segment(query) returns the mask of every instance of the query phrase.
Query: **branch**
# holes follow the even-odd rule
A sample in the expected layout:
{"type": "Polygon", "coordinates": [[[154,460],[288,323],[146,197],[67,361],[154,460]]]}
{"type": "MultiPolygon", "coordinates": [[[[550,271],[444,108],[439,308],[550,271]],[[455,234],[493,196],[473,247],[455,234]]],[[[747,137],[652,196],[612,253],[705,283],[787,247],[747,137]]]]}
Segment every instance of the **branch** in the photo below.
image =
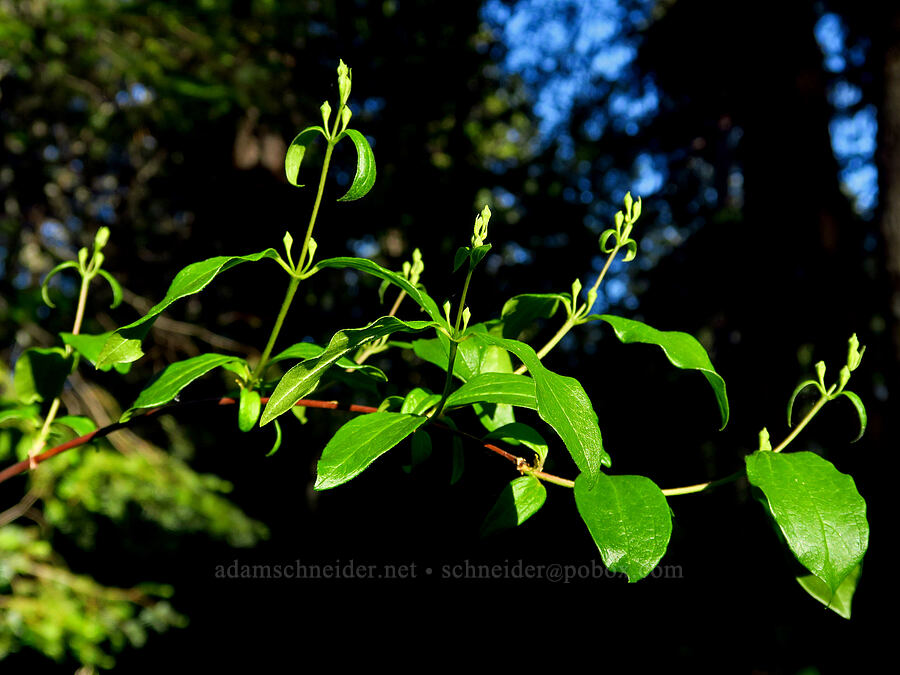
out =
{"type": "MultiPolygon", "coordinates": [[[[168,411],[174,408],[200,403],[212,403],[222,406],[237,404],[237,398],[223,397],[219,399],[209,399],[202,401],[186,401],[148,410],[145,414],[131,418],[125,422],[116,422],[103,427],[54,447],[33,457],[32,461],[35,466],[65,451],[85,445],[119,430],[125,429],[134,421],[140,420],[164,410],[168,411]]],[[[463,431],[453,429],[436,420],[434,425],[480,444],[484,448],[514,463],[520,471],[528,471],[530,467],[527,460],[490,443],[486,443],[476,436],[463,431]]],[[[328,401],[300,399],[294,405],[310,408],[347,411],[366,414],[377,412],[378,408],[370,406],[351,404],[342,404],[337,401],[328,401]]],[[[0,483],[31,469],[29,460],[23,460],[0,471],[0,483]]],[[[567,486],[572,482],[539,471],[533,474],[548,481],[567,486]]],[[[268,397],[262,397],[261,403],[268,402],[268,397]]]]}

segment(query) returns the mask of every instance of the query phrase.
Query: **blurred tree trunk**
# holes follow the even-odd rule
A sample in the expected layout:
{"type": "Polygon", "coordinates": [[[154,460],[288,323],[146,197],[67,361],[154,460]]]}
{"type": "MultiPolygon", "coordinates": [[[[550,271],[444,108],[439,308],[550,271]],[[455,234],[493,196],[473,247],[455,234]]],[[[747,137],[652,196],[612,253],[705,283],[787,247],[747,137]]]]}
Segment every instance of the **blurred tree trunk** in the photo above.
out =
{"type": "Polygon", "coordinates": [[[883,55],[883,96],[880,114],[878,155],[882,212],[881,217],[881,229],[884,240],[886,261],[891,283],[892,330],[895,352],[900,359],[900,7],[889,3],[882,8],[884,32],[875,47],[875,57],[880,50],[883,55]]]}

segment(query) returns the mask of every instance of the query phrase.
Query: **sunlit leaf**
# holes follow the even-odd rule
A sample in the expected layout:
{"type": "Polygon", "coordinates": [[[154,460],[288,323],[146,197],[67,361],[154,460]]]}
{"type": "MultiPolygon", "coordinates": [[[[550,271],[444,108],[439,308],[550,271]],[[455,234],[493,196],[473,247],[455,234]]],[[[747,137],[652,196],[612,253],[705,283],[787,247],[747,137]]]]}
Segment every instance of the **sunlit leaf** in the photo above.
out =
{"type": "Polygon", "coordinates": [[[159,407],[173,400],[179,392],[198,378],[215,369],[229,363],[243,361],[239,357],[209,353],[201,355],[171,364],[158,374],[148,386],[143,389],[133,404],[121,417],[121,421],[127,420],[139,409],[159,407]]]}
{"type": "Polygon", "coordinates": [[[575,496],[577,508],[601,554],[605,566],[612,572],[626,573],[630,582],[635,582],[645,577],[655,568],[666,551],[672,531],[671,514],[664,494],[648,477],[632,475],[600,475],[592,487],[582,473],[575,481],[575,496]]]}
{"type": "Polygon", "coordinates": [[[724,379],[716,372],[705,349],[694,337],[686,333],[674,331],[660,331],[641,322],[610,315],[601,315],[600,318],[612,326],[618,338],[624,343],[645,343],[659,346],[672,364],[681,369],[691,369],[700,371],[706,378],[712,387],[717,401],[722,421],[722,430],[726,426],[729,418],[729,406],[724,379]]]}
{"type": "Polygon", "coordinates": [[[428,321],[417,321],[405,322],[393,317],[387,316],[379,319],[364,328],[341,330],[334,335],[325,349],[319,356],[308,359],[294,366],[284,375],[270,396],[260,420],[260,425],[265,425],[291,408],[302,397],[314,390],[324,373],[342,357],[367,343],[396,332],[414,332],[433,327],[435,323],[428,321]]]}
{"type": "Polygon", "coordinates": [[[361,271],[391,283],[406,291],[408,296],[428,313],[432,320],[449,330],[449,326],[442,314],[435,301],[420,288],[412,285],[405,277],[382,267],[373,261],[364,258],[348,257],[337,257],[320,261],[315,264],[317,269],[335,268],[339,269],[348,268],[361,271]]]}
{"type": "Polygon", "coordinates": [[[277,260],[280,256],[276,250],[270,248],[258,253],[242,256],[219,256],[189,265],[181,270],[174,278],[163,300],[156,304],[142,317],[136,321],[114,331],[105,344],[96,362],[98,368],[118,363],[125,363],[135,361],[143,355],[140,344],[149,331],[157,316],[178,300],[201,291],[218,275],[239,264],[246,262],[255,262],[265,258],[277,260]]]}
{"type": "Polygon", "coordinates": [[[866,503],[857,490],[853,478],[838,471],[830,462],[810,452],[778,453],[767,451],[757,451],[745,458],[749,482],[763,491],[769,508],[789,547],[800,563],[825,583],[832,592],[836,591],[843,581],[861,561],[868,547],[869,527],[866,518],[866,503]]]}
{"type": "Polygon", "coordinates": [[[345,136],[351,139],[355,145],[357,156],[357,166],[355,176],[350,188],[338,201],[353,201],[366,195],[372,188],[376,179],[376,167],[374,155],[369,143],[363,134],[354,129],[347,129],[338,137],[338,141],[345,136]]]}
{"type": "Polygon", "coordinates": [[[299,169],[310,143],[319,135],[327,137],[325,130],[319,126],[313,126],[303,130],[293,139],[286,152],[285,159],[285,173],[288,181],[293,185],[297,187],[304,187],[298,183],[299,169]]]}
{"type": "Polygon", "coordinates": [[[362,472],[374,461],[403,440],[428,421],[423,416],[386,412],[377,412],[362,415],[353,419],[339,429],[326,446],[317,465],[317,477],[314,489],[319,490],[331,489],[350,480],[362,472]]]}
{"type": "Polygon", "coordinates": [[[537,410],[537,401],[535,391],[535,381],[530,377],[508,373],[481,373],[474,376],[456,390],[450,394],[445,405],[447,408],[463,406],[481,402],[500,403],[533,409],[537,410]]]}
{"type": "Polygon", "coordinates": [[[610,466],[611,459],[603,448],[601,435],[596,414],[590,401],[582,386],[576,379],[556,374],[544,367],[531,347],[522,342],[497,337],[488,333],[474,332],[472,337],[485,343],[501,347],[514,354],[525,364],[534,379],[538,415],[557,431],[579,469],[593,480],[600,475],[602,466],[610,466]]]}

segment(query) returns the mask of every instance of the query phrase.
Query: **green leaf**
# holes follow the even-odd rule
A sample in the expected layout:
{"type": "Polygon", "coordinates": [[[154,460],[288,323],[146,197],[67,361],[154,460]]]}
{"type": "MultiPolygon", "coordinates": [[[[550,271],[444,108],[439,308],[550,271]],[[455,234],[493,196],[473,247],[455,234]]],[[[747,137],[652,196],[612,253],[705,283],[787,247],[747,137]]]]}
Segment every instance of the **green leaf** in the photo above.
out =
{"type": "Polygon", "coordinates": [[[531,347],[519,341],[500,338],[487,333],[475,332],[472,336],[485,343],[501,347],[514,354],[526,365],[534,380],[538,415],[556,430],[579,469],[593,480],[600,476],[602,466],[610,467],[611,459],[603,448],[597,417],[589,398],[580,383],[573,378],[559,375],[545,368],[531,347]]]}
{"type": "Polygon", "coordinates": [[[354,143],[357,154],[357,165],[355,177],[347,193],[337,201],[343,202],[356,200],[366,195],[372,188],[376,179],[376,167],[374,155],[369,143],[363,134],[354,129],[348,129],[338,136],[338,142],[345,136],[350,138],[354,143]]]}
{"type": "MultiPolygon", "coordinates": [[[[324,347],[308,342],[300,342],[289,347],[270,359],[269,364],[288,359],[306,359],[318,356],[324,351],[324,347]]],[[[339,369],[358,371],[375,380],[383,382],[389,381],[387,375],[379,368],[370,364],[359,364],[346,357],[342,357],[335,363],[339,369]]]]}
{"type": "Polygon", "coordinates": [[[535,391],[535,381],[530,377],[508,373],[481,373],[474,376],[456,390],[450,394],[445,405],[446,408],[457,407],[483,402],[507,404],[537,410],[537,401],[535,391]]]}
{"type": "Polygon", "coordinates": [[[36,404],[22,405],[14,405],[15,406],[0,410],[0,425],[7,422],[23,420],[32,424],[35,428],[41,426],[40,406],[36,404]]]}
{"type": "Polygon", "coordinates": [[[121,416],[120,421],[127,421],[138,409],[155,408],[164,405],[174,399],[180,391],[200,377],[215,369],[230,363],[243,361],[239,357],[209,353],[201,355],[168,365],[165,369],[158,374],[148,386],[144,388],[130,408],[121,416]]]}
{"type": "Polygon", "coordinates": [[[48,289],[50,279],[62,270],[70,268],[78,269],[78,263],[70,260],[56,265],[45,277],[41,285],[41,292],[42,298],[47,306],[55,309],[55,304],[50,299],[48,289]]]}
{"type": "Polygon", "coordinates": [[[469,256],[471,248],[469,247],[459,247],[456,252],[454,257],[454,261],[452,271],[456,272],[463,263],[464,262],[469,259],[469,256]]]}
{"type": "Polygon", "coordinates": [[[845,390],[839,393],[850,400],[857,412],[860,422],[860,430],[858,435],[850,442],[855,442],[862,438],[867,425],[867,414],[863,403],[857,394],[851,391],[845,390]]]}
{"type": "Polygon", "coordinates": [[[853,478],[838,471],[830,462],[810,452],[780,453],[758,451],[746,457],[747,476],[751,484],[763,491],[769,508],[789,547],[800,563],[825,583],[832,592],[836,591],[843,581],[861,561],[868,546],[869,528],[866,518],[866,503],[857,491],[853,478]]]}
{"type": "Polygon", "coordinates": [[[808,575],[797,577],[798,583],[813,597],[830,609],[845,619],[851,619],[851,611],[852,599],[856,589],[861,572],[861,564],[853,568],[834,593],[821,579],[814,575],[808,575]]]}
{"type": "MultiPolygon", "coordinates": [[[[112,332],[110,331],[99,334],[75,334],[63,332],[59,334],[63,342],[95,366],[99,358],[102,349],[112,332]]],[[[130,363],[119,363],[112,365],[106,365],[100,368],[101,371],[108,371],[114,368],[122,374],[129,372],[131,366],[130,363]]]]}
{"type": "Polygon", "coordinates": [[[327,139],[327,134],[323,128],[319,126],[307,127],[302,131],[293,139],[286,152],[285,159],[285,172],[287,179],[291,185],[298,187],[304,187],[297,183],[300,165],[309,145],[314,139],[318,133],[327,139]]]}
{"type": "Polygon", "coordinates": [[[102,349],[96,363],[98,368],[118,363],[125,363],[135,361],[143,355],[140,345],[158,315],[164,311],[177,300],[201,291],[218,275],[239,264],[246,262],[255,262],[265,258],[279,260],[280,256],[275,249],[270,248],[258,253],[242,256],[219,256],[189,265],[181,270],[171,283],[164,299],[151,308],[146,315],[136,321],[113,332],[102,349]]]}
{"type": "Polygon", "coordinates": [[[601,554],[605,566],[612,572],[625,573],[631,583],[646,577],[656,566],[665,553],[672,532],[671,513],[662,491],[649,478],[632,475],[601,475],[592,487],[582,473],[575,481],[575,496],[577,508],[601,554]]]}
{"type": "Polygon", "coordinates": [[[265,456],[269,457],[273,455],[277,452],[281,445],[282,439],[282,432],[280,424],[276,419],[273,425],[275,430],[276,436],[275,440],[272,447],[269,451],[265,456]]]}
{"type": "Polygon", "coordinates": [[[494,439],[503,440],[510,443],[517,444],[521,443],[533,451],[538,456],[540,466],[545,462],[548,452],[548,445],[540,433],[530,426],[524,423],[514,422],[492,431],[482,438],[486,441],[494,439]]]}
{"type": "Polygon", "coordinates": [[[515,339],[526,329],[539,319],[550,318],[555,314],[561,301],[565,307],[570,301],[569,294],[552,293],[550,294],[523,294],[515,296],[506,301],[501,313],[503,325],[503,337],[515,339]]]}
{"type": "Polygon", "coordinates": [[[378,412],[361,415],[342,426],[327,444],[317,465],[317,477],[314,489],[319,490],[329,489],[347,482],[365,470],[372,462],[399,443],[427,422],[427,418],[415,415],[386,412],[378,412]]]}
{"type": "Polygon", "coordinates": [[[23,404],[50,401],[59,395],[72,368],[74,358],[66,355],[63,348],[30,348],[25,350],[16,361],[14,369],[14,384],[17,400],[23,404]]]}
{"type": "Polygon", "coordinates": [[[787,415],[787,421],[789,429],[792,425],[792,410],[796,399],[803,390],[810,386],[814,386],[819,389],[822,394],[825,394],[824,388],[816,380],[807,380],[800,383],[794,390],[789,400],[787,415]]]}
{"type": "Polygon", "coordinates": [[[123,289],[119,283],[110,273],[100,268],[97,273],[104,278],[110,285],[112,291],[113,297],[110,308],[113,309],[120,305],[123,299],[123,289]]]}
{"type": "Polygon", "coordinates": [[[401,407],[400,412],[405,413],[421,415],[434,406],[440,401],[442,395],[433,393],[423,388],[413,388],[406,396],[401,407]]]}
{"type": "Polygon", "coordinates": [[[406,473],[410,473],[414,468],[427,460],[432,455],[432,442],[429,434],[424,430],[419,430],[412,434],[410,453],[411,459],[410,464],[402,467],[406,473]]]}
{"type": "Polygon", "coordinates": [[[480,531],[481,536],[485,537],[495,532],[516,527],[522,524],[542,507],[546,499],[546,490],[541,481],[531,475],[524,475],[511,481],[504,489],[483,522],[480,531]]]}
{"type": "Polygon", "coordinates": [[[337,257],[319,261],[316,265],[317,269],[334,268],[340,269],[347,268],[354,269],[371,275],[393,284],[406,291],[408,296],[427,312],[430,318],[449,332],[449,327],[435,301],[420,288],[414,286],[403,276],[386,269],[368,259],[352,257],[337,257]]]}
{"type": "Polygon", "coordinates": [[[261,427],[293,407],[297,400],[314,390],[325,371],[337,362],[341,357],[367,343],[398,331],[414,332],[433,327],[435,323],[428,321],[417,321],[405,322],[390,316],[380,318],[365,328],[341,330],[334,335],[326,348],[319,356],[305,360],[286,372],[271,395],[260,420],[261,427]]]}
{"type": "Polygon", "coordinates": [[[672,364],[678,368],[699,370],[707,379],[714,391],[722,419],[720,430],[726,427],[729,417],[729,406],[724,379],[716,372],[705,349],[694,337],[686,333],[674,331],[660,331],[641,322],[605,314],[598,317],[611,325],[620,341],[626,344],[637,343],[653,344],[659,346],[672,364]]]}
{"type": "Polygon", "coordinates": [[[238,421],[239,430],[243,432],[248,432],[253,429],[259,418],[261,407],[261,397],[258,391],[242,388],[240,392],[239,402],[238,421]]]}
{"type": "Polygon", "coordinates": [[[68,428],[75,432],[76,436],[83,436],[97,429],[95,422],[91,419],[84,416],[66,415],[55,418],[52,426],[60,426],[68,428]]]}

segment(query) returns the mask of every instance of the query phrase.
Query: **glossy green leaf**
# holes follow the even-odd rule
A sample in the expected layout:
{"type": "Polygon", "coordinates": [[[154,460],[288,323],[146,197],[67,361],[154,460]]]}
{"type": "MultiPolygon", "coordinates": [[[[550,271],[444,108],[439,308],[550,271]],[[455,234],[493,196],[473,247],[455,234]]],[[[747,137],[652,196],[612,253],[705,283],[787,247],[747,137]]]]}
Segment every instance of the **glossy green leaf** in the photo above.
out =
{"type": "Polygon", "coordinates": [[[240,431],[247,432],[254,428],[259,418],[261,407],[261,397],[258,391],[242,388],[240,392],[238,411],[238,426],[240,431]]]}
{"type": "MultiPolygon", "coordinates": [[[[457,355],[454,364],[454,375],[465,382],[480,373],[512,373],[512,365],[507,351],[494,345],[489,345],[474,339],[465,339],[458,343],[457,355]]],[[[437,338],[416,340],[412,342],[413,351],[418,357],[439,367],[446,372],[449,363],[450,341],[444,334],[439,334],[437,338]]],[[[477,324],[470,327],[470,332],[486,330],[485,324],[477,324]]]]}
{"type": "Polygon", "coordinates": [[[464,406],[482,402],[507,404],[537,410],[537,404],[534,380],[530,377],[508,373],[481,373],[474,376],[456,390],[450,394],[445,405],[447,408],[464,406]]]}
{"type": "Polygon", "coordinates": [[[868,545],[869,529],[866,517],[866,503],[857,491],[853,478],[838,471],[830,462],[810,452],[780,453],[757,451],[745,458],[749,482],[763,491],[769,508],[791,551],[806,568],[825,583],[832,592],[836,591],[843,581],[862,560],[868,545]]]}
{"type": "Polygon", "coordinates": [[[298,187],[304,187],[298,183],[299,169],[310,143],[319,135],[327,138],[327,134],[323,128],[319,126],[307,127],[302,131],[293,139],[286,152],[285,159],[285,172],[287,179],[291,185],[298,187]]]}
{"type": "Polygon", "coordinates": [[[99,269],[97,273],[101,276],[108,282],[112,291],[113,298],[109,308],[115,308],[120,305],[123,299],[123,289],[119,283],[110,273],[103,269],[99,269]]]}
{"type": "Polygon", "coordinates": [[[427,410],[437,405],[441,399],[441,395],[434,393],[422,388],[414,388],[405,396],[400,411],[402,413],[415,414],[420,415],[425,414],[427,410]]]}
{"type": "Polygon", "coordinates": [[[808,387],[813,386],[819,389],[822,394],[825,393],[823,388],[816,380],[807,380],[800,383],[794,390],[789,400],[787,412],[787,421],[789,429],[792,425],[792,412],[795,401],[799,394],[808,387]]]}
{"type": "Polygon", "coordinates": [[[406,292],[408,296],[428,313],[432,320],[449,331],[449,326],[446,321],[436,303],[424,290],[409,283],[407,279],[401,275],[386,269],[368,259],[352,257],[337,257],[319,261],[315,267],[319,269],[334,268],[339,269],[348,268],[358,270],[394,284],[406,292]]]}
{"type": "Polygon", "coordinates": [[[469,259],[470,247],[459,247],[456,252],[454,257],[454,261],[452,271],[456,272],[459,268],[465,261],[469,259]]]}
{"type": "Polygon", "coordinates": [[[432,443],[430,435],[424,430],[419,430],[412,434],[410,441],[410,464],[402,467],[406,473],[410,473],[413,469],[426,461],[432,455],[432,443]]]}
{"type": "Polygon", "coordinates": [[[136,321],[113,332],[102,349],[96,363],[98,368],[118,363],[133,362],[142,356],[141,341],[145,338],[157,316],[178,300],[201,291],[218,275],[244,262],[254,262],[267,258],[276,260],[280,259],[278,252],[270,248],[258,253],[242,256],[219,256],[189,265],[181,270],[174,278],[163,300],[152,307],[147,314],[136,321]]]}
{"type": "Polygon", "coordinates": [[[867,424],[867,415],[864,404],[857,394],[847,390],[840,392],[839,396],[844,396],[850,400],[854,407],[858,415],[860,423],[860,430],[858,435],[850,442],[856,442],[864,435],[867,424]]]}
{"type": "Polygon", "coordinates": [[[187,386],[210,371],[229,363],[243,361],[239,357],[209,353],[201,355],[171,364],[158,374],[148,386],[144,388],[130,408],[121,416],[120,421],[124,421],[130,418],[137,410],[162,406],[171,401],[187,386]]]}
{"type": "MultiPolygon", "coordinates": [[[[60,337],[65,344],[69,346],[80,355],[89,361],[92,365],[96,366],[98,360],[101,352],[112,331],[99,334],[85,334],[59,333],[60,337]]],[[[130,363],[118,363],[113,365],[106,365],[100,368],[101,371],[108,371],[114,368],[119,372],[123,374],[128,373],[131,367],[130,363]]]]}
{"type": "Polygon", "coordinates": [[[275,431],[276,436],[272,447],[266,455],[267,458],[275,454],[280,448],[282,441],[282,432],[280,424],[276,419],[273,424],[275,431]]]}
{"type": "Polygon", "coordinates": [[[552,293],[550,294],[523,294],[512,297],[504,304],[501,314],[503,325],[503,337],[515,339],[525,330],[538,320],[553,317],[561,302],[565,306],[570,300],[569,294],[552,293]]]}
{"type": "Polygon", "coordinates": [[[589,398],[581,385],[576,379],[556,374],[544,367],[531,347],[522,342],[497,337],[488,333],[474,332],[473,337],[485,343],[501,347],[514,354],[526,365],[535,383],[537,410],[540,417],[558,433],[579,469],[593,480],[601,475],[601,467],[611,465],[611,459],[603,448],[597,417],[589,398]]]}
{"type": "Polygon", "coordinates": [[[51,278],[64,269],[73,268],[78,269],[78,263],[74,261],[70,260],[61,263],[57,265],[47,273],[41,285],[41,292],[42,298],[46,305],[52,308],[55,308],[55,304],[50,300],[49,293],[49,282],[51,278]]]}
{"type": "Polygon", "coordinates": [[[813,597],[843,618],[850,620],[852,601],[861,573],[861,564],[853,568],[834,593],[821,579],[814,575],[805,575],[797,578],[798,583],[813,597]]]}
{"type": "Polygon", "coordinates": [[[59,395],[72,368],[73,358],[66,355],[62,348],[29,348],[24,351],[16,361],[14,369],[14,384],[17,400],[23,404],[50,401],[59,395]]]}
{"type": "Polygon", "coordinates": [[[618,338],[624,343],[645,343],[659,346],[673,365],[681,369],[691,369],[700,371],[711,385],[715,394],[722,420],[721,430],[726,427],[729,417],[729,406],[724,379],[716,372],[705,349],[694,337],[686,333],[674,331],[660,331],[641,322],[605,314],[598,317],[612,326],[618,338]]]}
{"type": "Polygon", "coordinates": [[[427,422],[427,418],[415,415],[386,412],[377,412],[359,416],[342,426],[327,444],[317,465],[317,477],[314,489],[319,490],[329,489],[349,481],[367,468],[374,461],[403,440],[427,422]]]}
{"type": "Polygon", "coordinates": [[[356,200],[366,195],[372,188],[376,179],[376,167],[374,155],[370,145],[365,136],[355,129],[348,129],[338,136],[338,142],[345,136],[351,139],[356,149],[357,157],[357,166],[354,179],[347,193],[338,200],[343,202],[356,200]]]}
{"type": "MultiPolygon", "coordinates": [[[[270,359],[268,363],[270,364],[289,359],[306,359],[320,356],[325,348],[310,342],[300,342],[289,347],[270,359]]],[[[388,381],[387,375],[379,368],[370,364],[359,364],[346,357],[342,357],[336,363],[337,368],[352,371],[358,371],[375,380],[383,382],[388,381]]]]}
{"type": "Polygon", "coordinates": [[[336,363],[341,357],[367,343],[396,332],[416,332],[435,326],[431,321],[417,321],[405,322],[390,316],[379,319],[364,328],[342,330],[334,335],[326,348],[319,356],[305,360],[287,371],[270,396],[260,420],[260,425],[265,425],[291,408],[302,397],[314,390],[326,370],[336,363]]]}
{"type": "Polygon", "coordinates": [[[492,431],[482,438],[486,441],[496,439],[516,444],[520,443],[531,449],[537,456],[541,465],[546,461],[548,450],[548,445],[543,436],[532,427],[524,423],[514,422],[492,431]]]}
{"type": "Polygon", "coordinates": [[[529,475],[523,475],[511,481],[504,489],[483,522],[480,531],[482,538],[495,532],[516,527],[522,524],[542,507],[546,499],[546,489],[538,479],[529,475]]]}
{"type": "Polygon", "coordinates": [[[76,436],[83,436],[97,429],[95,422],[91,419],[85,416],[65,415],[56,418],[53,423],[54,427],[58,425],[70,429],[75,432],[76,436]]]}
{"type": "Polygon", "coordinates": [[[601,475],[592,487],[585,475],[581,473],[575,481],[575,496],[577,508],[601,554],[605,566],[612,572],[626,573],[630,582],[635,582],[645,577],[655,568],[666,551],[672,531],[671,514],[667,501],[661,490],[648,477],[632,475],[601,475]]]}

